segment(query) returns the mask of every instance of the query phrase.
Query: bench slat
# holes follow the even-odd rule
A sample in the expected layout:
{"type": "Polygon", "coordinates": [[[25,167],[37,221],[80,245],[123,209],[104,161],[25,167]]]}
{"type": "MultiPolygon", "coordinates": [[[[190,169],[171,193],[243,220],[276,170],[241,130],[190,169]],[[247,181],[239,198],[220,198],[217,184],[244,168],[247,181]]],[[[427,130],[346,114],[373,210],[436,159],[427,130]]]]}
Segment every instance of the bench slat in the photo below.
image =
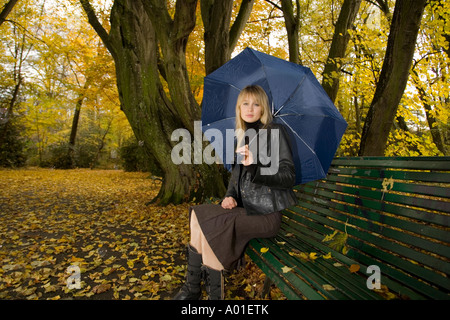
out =
{"type": "MultiPolygon", "coordinates": [[[[321,208],[317,207],[316,210],[325,215],[323,216],[313,213],[311,213],[309,217],[321,223],[332,227],[342,232],[346,232],[353,237],[378,246],[384,249],[406,257],[409,259],[420,262],[445,273],[448,273],[448,262],[447,264],[442,260],[415,250],[410,247],[407,247],[388,239],[374,235],[363,230],[359,230],[354,225],[347,224],[343,221],[335,221],[343,218],[343,216],[333,211],[326,208],[321,208]]],[[[424,274],[428,274],[427,270],[424,270],[424,274]]],[[[439,279],[439,281],[447,281],[444,279],[439,279]]],[[[294,212],[295,208],[293,208],[294,212]]]]}
{"type": "MultiPolygon", "coordinates": [[[[332,255],[337,257],[339,261],[344,261],[348,264],[353,263],[372,265],[370,264],[378,265],[382,271],[382,274],[392,277],[392,279],[383,278],[382,282],[392,289],[397,289],[405,295],[412,299],[425,299],[427,295],[430,298],[441,299],[448,298],[448,295],[426,284],[399,270],[398,267],[403,269],[412,270],[411,274],[418,273],[423,279],[423,268],[406,260],[391,255],[391,254],[353,238],[349,236],[348,245],[354,248],[349,251],[345,257],[347,259],[343,259],[342,255],[320,243],[317,239],[323,238],[323,233],[316,233],[314,241],[311,235],[314,231],[306,232],[307,226],[295,228],[293,223],[289,223],[289,227],[284,229],[291,231],[299,238],[306,239],[310,242],[315,244],[314,247],[323,252],[330,251],[332,255]],[[426,296],[418,294],[414,291],[407,290],[403,288],[406,281],[412,288],[427,294],[426,296]],[[380,257],[385,258],[388,262],[383,262],[380,257]],[[375,254],[377,257],[376,259],[370,256],[375,254]],[[396,268],[390,267],[395,264],[396,268]],[[369,256],[366,252],[370,252],[369,256]],[[354,260],[348,259],[353,258],[354,260]]],[[[438,276],[440,279],[435,279],[435,283],[440,283],[442,288],[447,289],[449,284],[448,278],[436,274],[431,271],[427,270],[430,274],[427,276],[432,278],[438,276]]]]}
{"type": "MultiPolygon", "coordinates": [[[[396,281],[401,285],[397,290],[401,292],[405,290],[403,287],[407,284],[411,288],[420,292],[429,298],[436,299],[449,299],[449,295],[435,287],[433,287],[414,277],[413,274],[422,274],[424,268],[404,260],[398,257],[393,257],[389,254],[375,248],[371,248],[372,252],[376,253],[378,259],[365,255],[363,252],[370,250],[366,248],[361,251],[353,250],[349,251],[349,255],[359,261],[366,263],[371,263],[380,266],[383,275],[387,276],[396,281]],[[379,259],[382,259],[383,257],[391,262],[394,259],[398,261],[394,265],[402,266],[404,270],[412,271],[408,274],[395,268],[391,267],[390,263],[382,263],[379,259]]],[[[439,288],[448,290],[448,279],[444,278],[446,283],[442,283],[438,281],[433,283],[444,284],[439,288]]],[[[410,293],[406,295],[412,299],[421,299],[416,293],[412,294],[410,293]]],[[[391,284],[386,283],[388,287],[393,289],[396,288],[391,281],[391,284]]],[[[362,243],[357,244],[361,248],[369,245],[362,243]]],[[[386,282],[386,276],[381,282],[386,282]]],[[[352,245],[356,245],[354,242],[352,245]]]]}
{"type": "MultiPolygon", "coordinates": [[[[444,213],[450,213],[450,202],[432,199],[413,197],[407,197],[403,195],[395,194],[388,192],[384,192],[377,190],[373,190],[358,188],[340,184],[326,183],[321,181],[317,181],[314,187],[309,184],[296,188],[300,191],[307,190],[318,190],[315,188],[323,188],[327,190],[338,191],[344,194],[349,194],[355,197],[351,198],[353,204],[358,204],[358,200],[368,199],[369,200],[373,200],[378,203],[377,208],[378,206],[390,203],[398,205],[401,207],[412,207],[437,211],[444,213]]],[[[449,216],[440,214],[443,217],[444,225],[448,225],[449,216]]],[[[335,198],[336,193],[328,195],[329,198],[335,198]]],[[[415,215],[420,219],[421,215],[415,215]]]]}
{"type": "MultiPolygon", "coordinates": [[[[362,278],[356,275],[352,275],[348,270],[343,270],[334,266],[323,258],[319,258],[314,261],[305,261],[300,258],[293,257],[289,254],[290,248],[294,247],[298,249],[302,248],[307,253],[312,251],[316,252],[315,248],[311,248],[308,243],[295,242],[293,238],[288,238],[281,236],[278,238],[286,242],[284,250],[277,250],[275,254],[285,263],[293,266],[300,275],[306,279],[317,291],[331,299],[376,299],[376,295],[369,291],[368,289],[364,290],[362,285],[363,283],[362,278]],[[332,286],[336,290],[329,290],[324,285],[332,286]]],[[[261,239],[262,244],[272,250],[276,250],[277,248],[274,242],[261,239]]]]}
{"type": "Polygon", "coordinates": [[[427,297],[412,290],[406,287],[406,289],[402,283],[397,281],[397,279],[403,280],[411,277],[396,269],[384,264],[375,259],[364,255],[366,259],[362,260],[359,260],[360,256],[359,252],[355,250],[351,250],[345,255],[330,248],[320,242],[324,235],[332,232],[330,228],[328,232],[315,233],[313,230],[309,230],[306,226],[302,227],[300,226],[296,228],[294,223],[288,223],[291,231],[294,230],[298,237],[302,238],[307,237],[311,239],[316,239],[315,244],[319,248],[324,252],[328,251],[332,252],[332,256],[336,258],[339,262],[345,263],[348,267],[352,264],[360,264],[362,269],[369,265],[378,265],[382,271],[382,274],[394,275],[393,279],[383,277],[382,283],[388,286],[388,288],[407,296],[411,299],[426,299],[427,297]],[[391,272],[384,272],[387,270],[391,272]],[[356,260],[352,259],[353,256],[356,260]]]}
{"type": "Polygon", "coordinates": [[[322,198],[331,199],[348,203],[352,205],[398,215],[408,218],[411,218],[420,221],[437,224],[444,227],[448,227],[450,216],[441,214],[414,209],[406,206],[402,206],[387,202],[374,200],[361,195],[367,195],[365,192],[339,186],[337,188],[335,185],[319,182],[318,186],[323,187],[323,189],[315,189],[307,185],[297,188],[300,193],[308,193],[317,195],[318,202],[322,198]],[[337,193],[338,191],[342,193],[337,193]],[[353,194],[349,192],[354,192],[353,194]]]}
{"type": "Polygon", "coordinates": [[[350,223],[373,233],[377,233],[382,235],[422,249],[442,255],[443,257],[450,258],[450,247],[441,243],[424,238],[427,237],[445,242],[448,238],[448,232],[444,230],[433,228],[432,226],[420,224],[395,218],[390,216],[382,215],[376,212],[370,210],[366,210],[356,207],[350,207],[336,202],[330,201],[326,207],[319,207],[314,202],[317,198],[304,194],[298,197],[303,200],[302,207],[312,210],[316,210],[325,214],[329,214],[333,217],[341,221],[350,223]],[[403,230],[407,230],[415,234],[407,233],[403,230]],[[334,210],[329,210],[331,208],[334,210]]]}
{"type": "Polygon", "coordinates": [[[278,259],[273,256],[272,252],[268,252],[264,254],[260,254],[261,247],[263,247],[258,240],[254,239],[249,242],[249,250],[247,250],[247,253],[260,268],[262,267],[264,272],[268,271],[269,273],[276,274],[276,278],[270,278],[276,283],[283,278],[288,279],[294,286],[296,288],[302,292],[301,294],[297,293],[294,289],[290,287],[286,287],[285,285],[281,286],[278,284],[276,285],[280,288],[287,290],[290,299],[297,300],[301,299],[302,294],[309,299],[316,299],[320,300],[324,299],[324,297],[311,288],[309,284],[292,273],[286,273],[281,275],[281,270],[285,265],[281,263],[278,259]],[[267,262],[269,259],[270,261],[271,270],[269,270],[267,262]]]}
{"type": "Polygon", "coordinates": [[[380,178],[382,179],[387,178],[391,178],[397,180],[413,181],[422,182],[429,182],[435,184],[446,184],[450,183],[450,174],[445,172],[403,171],[397,171],[385,169],[362,168],[352,167],[346,167],[334,166],[332,165],[329,170],[329,174],[349,175],[350,176],[365,178],[380,178]]]}
{"type": "Polygon", "coordinates": [[[381,269],[381,283],[401,298],[418,299],[450,299],[450,157],[353,157],[349,158],[337,158],[333,160],[326,178],[297,186],[295,190],[299,200],[298,204],[283,211],[281,230],[274,239],[255,239],[250,242],[249,250],[259,266],[268,270],[266,274],[277,281],[277,286],[294,298],[319,299],[385,299],[386,290],[380,293],[367,288],[367,267],[374,264],[381,269]],[[342,247],[333,249],[324,239],[338,230],[344,237],[346,251],[341,252],[342,247]],[[351,273],[349,267],[356,264],[360,266],[360,271],[351,273]],[[312,259],[306,255],[315,252],[320,258],[312,259]],[[270,249],[265,253],[259,252],[262,247],[270,249]],[[327,253],[331,253],[331,259],[324,258],[327,253]]]}
{"type": "MultiPolygon", "coordinates": [[[[419,184],[415,184],[400,182],[393,180],[394,182],[392,186],[390,185],[386,187],[389,187],[388,191],[384,193],[401,192],[404,196],[409,197],[416,197],[418,194],[430,196],[434,198],[439,197],[450,198],[450,192],[449,188],[444,187],[419,184]]],[[[381,193],[383,195],[383,180],[366,179],[360,178],[351,177],[340,175],[329,174],[327,177],[327,182],[332,182],[368,188],[374,188],[378,189],[381,193]]],[[[447,201],[447,208],[450,213],[450,203],[447,201]]],[[[374,198],[379,199],[382,197],[379,197],[380,193],[378,193],[374,198]]]]}
{"type": "Polygon", "coordinates": [[[351,158],[341,159],[337,158],[332,161],[332,165],[336,166],[337,165],[365,167],[398,168],[403,170],[407,169],[412,170],[433,170],[440,171],[438,170],[449,171],[450,169],[450,165],[447,157],[439,157],[431,158],[433,161],[426,157],[409,158],[405,157],[391,158],[363,157],[359,158],[351,158]],[[447,158],[447,161],[444,159],[447,158]]]}
{"type": "MultiPolygon", "coordinates": [[[[386,268],[378,261],[372,261],[372,263],[364,264],[364,262],[357,260],[353,260],[350,255],[346,255],[344,259],[342,254],[324,245],[320,242],[312,240],[311,243],[315,248],[321,248],[325,252],[329,251],[332,255],[332,257],[336,257],[338,261],[342,262],[346,261],[347,268],[351,266],[352,264],[356,264],[360,265],[361,269],[360,270],[361,274],[367,274],[367,266],[374,264],[380,266],[383,273],[386,268]]],[[[411,297],[422,299],[426,298],[421,295],[417,295],[415,292],[408,289],[404,289],[402,288],[404,292],[408,294],[411,297]]],[[[395,288],[395,282],[389,281],[384,281],[387,279],[383,279],[383,284],[389,284],[389,288],[395,288]]],[[[363,283],[360,282],[360,287],[365,289],[366,293],[370,290],[366,286],[365,282],[368,278],[365,278],[363,283]]],[[[376,295],[376,297],[371,296],[371,299],[378,299],[381,297],[374,292],[372,295],[376,295]]],[[[298,235],[299,238],[304,239],[304,234],[300,233],[298,235]]],[[[349,270],[346,274],[341,276],[348,278],[349,276],[349,270]]],[[[334,267],[337,268],[343,268],[341,267],[334,267]]]]}

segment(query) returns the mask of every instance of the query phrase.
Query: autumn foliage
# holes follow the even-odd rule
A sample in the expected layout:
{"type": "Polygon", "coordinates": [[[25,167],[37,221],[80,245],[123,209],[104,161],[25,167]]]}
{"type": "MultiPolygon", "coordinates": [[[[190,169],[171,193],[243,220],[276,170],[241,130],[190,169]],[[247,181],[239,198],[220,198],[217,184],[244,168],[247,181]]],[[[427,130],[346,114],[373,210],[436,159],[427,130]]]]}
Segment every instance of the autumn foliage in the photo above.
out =
{"type": "MultiPolygon", "coordinates": [[[[29,169],[25,170],[1,170],[0,176],[0,299],[169,299],[180,287],[185,275],[185,260],[184,251],[189,237],[187,212],[189,204],[161,207],[144,204],[158,192],[159,182],[151,179],[145,173],[126,173],[122,171],[29,169]],[[68,287],[70,274],[66,271],[72,266],[78,266],[80,270],[80,289],[68,287]]],[[[264,275],[250,262],[246,269],[231,276],[227,282],[227,299],[242,299],[257,298],[261,292],[264,275]]],[[[274,288],[271,298],[280,299],[283,295],[274,288]]]]}
{"type": "MultiPolygon", "coordinates": [[[[66,0],[53,3],[38,0],[18,1],[1,26],[0,60],[0,141],[2,152],[10,161],[2,161],[2,165],[19,165],[58,166],[68,159],[70,165],[78,167],[112,167],[121,165],[118,155],[122,146],[133,134],[127,119],[120,109],[114,61],[97,34],[89,24],[79,2],[66,0]],[[11,147],[6,148],[3,143],[7,138],[11,147]],[[7,126],[11,119],[15,129],[7,126]]],[[[390,133],[385,155],[392,156],[448,155],[449,47],[449,2],[433,0],[425,8],[413,58],[408,84],[397,111],[396,119],[390,133]]],[[[337,155],[355,156],[359,148],[364,122],[379,79],[385,53],[395,1],[380,0],[376,1],[362,1],[352,27],[347,30],[348,43],[345,55],[334,60],[338,67],[330,77],[340,80],[339,90],[335,98],[335,104],[349,124],[337,155]]],[[[318,0],[314,1],[300,1],[294,5],[292,14],[298,24],[299,62],[310,68],[323,84],[327,84],[328,78],[322,79],[339,14],[343,1],[318,0]]],[[[283,9],[280,1],[256,1],[233,54],[238,53],[247,46],[289,60],[288,43],[283,9]]],[[[186,64],[192,94],[199,105],[202,99],[205,70],[204,24],[198,8],[196,24],[187,41],[186,64]]],[[[92,0],[99,21],[108,32],[111,4],[92,0]]],[[[232,20],[239,14],[240,1],[234,1],[232,12],[232,20]]],[[[169,11],[173,14],[175,1],[168,1],[169,11]]],[[[0,8],[13,1],[1,0],[0,8]]],[[[164,90],[168,91],[167,83],[163,81],[164,90]]]]}
{"type": "MultiPolygon", "coordinates": [[[[185,273],[183,249],[188,240],[187,207],[194,200],[223,192],[222,173],[214,167],[175,166],[170,160],[170,132],[181,126],[188,128],[200,117],[204,75],[248,47],[309,67],[326,89],[330,85],[334,91],[330,95],[349,125],[336,156],[357,156],[364,139],[364,130],[377,89],[396,76],[382,77],[393,21],[410,21],[404,7],[394,15],[397,3],[421,6],[420,25],[409,71],[401,72],[407,79],[406,89],[398,92],[400,103],[394,102],[395,120],[387,119],[386,145],[382,153],[387,156],[440,156],[450,154],[449,108],[450,96],[450,1],[440,0],[423,1],[396,0],[350,1],[346,0],[252,1],[185,1],[177,17],[175,8],[183,1],[104,1],[94,0],[28,1],[0,0],[0,166],[26,169],[0,170],[0,299],[167,299],[179,286],[185,273]],[[80,289],[70,289],[67,285],[71,265],[80,271],[80,289]],[[187,203],[162,207],[148,203],[158,195],[163,203],[187,203]],[[151,173],[129,173],[117,170],[98,169],[150,170],[151,173]],[[90,168],[63,171],[58,168],[90,168]],[[351,2],[354,9],[345,12],[351,2]]],[[[228,286],[227,298],[258,298],[264,276],[250,263],[244,273],[232,275],[228,286]]],[[[274,288],[269,298],[279,299],[284,297],[274,288]]]]}

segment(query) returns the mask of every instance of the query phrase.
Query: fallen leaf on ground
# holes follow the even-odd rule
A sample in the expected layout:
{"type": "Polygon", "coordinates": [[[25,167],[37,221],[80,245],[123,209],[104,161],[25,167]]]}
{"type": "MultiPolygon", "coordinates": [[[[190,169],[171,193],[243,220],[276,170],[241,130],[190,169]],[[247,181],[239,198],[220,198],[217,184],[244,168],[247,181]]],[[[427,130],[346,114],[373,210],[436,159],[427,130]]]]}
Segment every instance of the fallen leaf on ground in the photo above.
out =
{"type": "MultiPolygon", "coordinates": [[[[185,247],[189,240],[189,219],[188,214],[191,203],[161,207],[156,204],[147,204],[158,194],[161,183],[150,180],[147,172],[126,172],[119,170],[97,170],[83,169],[65,170],[26,168],[0,171],[0,299],[106,299],[170,299],[179,289],[185,279],[186,271],[185,247]],[[66,271],[71,265],[78,266],[82,285],[80,289],[69,289],[67,285],[70,275],[66,271]]],[[[226,299],[259,299],[264,283],[265,275],[254,263],[248,261],[247,268],[227,278],[226,299]],[[254,290],[247,294],[244,290],[249,282],[254,290]]],[[[275,285],[271,290],[269,299],[286,299],[275,285]]]]}
{"type": "Polygon", "coordinates": [[[92,292],[95,294],[99,294],[107,291],[111,288],[111,284],[102,284],[95,286],[92,290],[92,292]]]}

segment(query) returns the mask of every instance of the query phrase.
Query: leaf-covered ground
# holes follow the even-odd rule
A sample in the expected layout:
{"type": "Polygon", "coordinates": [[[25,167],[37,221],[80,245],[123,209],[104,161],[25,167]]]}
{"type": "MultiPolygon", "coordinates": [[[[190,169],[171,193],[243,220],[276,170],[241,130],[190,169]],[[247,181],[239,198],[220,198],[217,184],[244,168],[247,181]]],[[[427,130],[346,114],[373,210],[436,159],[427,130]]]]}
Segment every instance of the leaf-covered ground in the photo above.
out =
{"type": "MultiPolygon", "coordinates": [[[[164,207],[145,204],[157,194],[160,183],[145,173],[127,173],[122,171],[84,170],[23,169],[19,170],[0,170],[0,299],[168,299],[176,293],[184,278],[185,270],[184,248],[189,239],[188,220],[187,215],[189,204],[164,207]],[[69,273],[69,269],[80,270],[78,283],[76,273],[69,273]]],[[[248,263],[247,267],[227,278],[226,287],[226,299],[257,299],[262,289],[264,276],[254,264],[248,263]]],[[[284,299],[278,289],[272,288],[269,299],[284,299]]]]}

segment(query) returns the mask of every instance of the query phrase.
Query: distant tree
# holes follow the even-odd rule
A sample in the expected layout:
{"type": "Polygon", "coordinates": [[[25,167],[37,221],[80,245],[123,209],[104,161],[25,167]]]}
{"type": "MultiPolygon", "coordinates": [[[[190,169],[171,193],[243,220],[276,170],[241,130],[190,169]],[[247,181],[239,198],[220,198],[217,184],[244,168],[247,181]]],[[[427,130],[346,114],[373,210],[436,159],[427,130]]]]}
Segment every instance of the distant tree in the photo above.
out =
{"type": "Polygon", "coordinates": [[[427,0],[397,0],[393,15],[383,67],[377,85],[376,90],[365,121],[363,129],[359,153],[362,156],[378,156],[383,155],[390,132],[396,115],[397,109],[404,92],[408,80],[416,43],[417,37],[421,22],[422,17],[427,0]]]}
{"type": "Polygon", "coordinates": [[[330,98],[334,102],[337,96],[339,88],[339,82],[341,70],[343,64],[343,60],[346,55],[347,47],[350,37],[349,29],[351,30],[359,10],[361,0],[344,0],[337,22],[336,22],[334,34],[328,56],[322,75],[322,85],[330,98]]]}
{"type": "MultiPolygon", "coordinates": [[[[202,164],[173,164],[171,157],[171,150],[179,141],[171,141],[171,133],[178,128],[186,128],[194,138],[194,121],[200,119],[201,110],[192,92],[186,62],[186,49],[188,41],[196,23],[197,0],[190,0],[171,2],[156,0],[115,0],[111,12],[109,33],[100,22],[89,0],[80,0],[89,21],[110,52],[115,62],[119,95],[121,107],[128,119],[135,135],[149,157],[154,157],[163,174],[163,183],[159,193],[155,200],[160,204],[177,203],[194,199],[199,200],[212,196],[223,196],[225,189],[221,171],[218,166],[202,164]]],[[[205,28],[205,54],[206,72],[210,72],[227,61],[248,17],[253,1],[242,1],[241,8],[234,24],[230,24],[232,1],[211,1],[203,0],[201,3],[202,17],[205,28]],[[218,38],[213,37],[219,31],[218,38]]]]}
{"type": "Polygon", "coordinates": [[[4,22],[9,14],[10,13],[17,2],[19,0],[11,0],[7,2],[0,13],[0,26],[4,22]]]}

